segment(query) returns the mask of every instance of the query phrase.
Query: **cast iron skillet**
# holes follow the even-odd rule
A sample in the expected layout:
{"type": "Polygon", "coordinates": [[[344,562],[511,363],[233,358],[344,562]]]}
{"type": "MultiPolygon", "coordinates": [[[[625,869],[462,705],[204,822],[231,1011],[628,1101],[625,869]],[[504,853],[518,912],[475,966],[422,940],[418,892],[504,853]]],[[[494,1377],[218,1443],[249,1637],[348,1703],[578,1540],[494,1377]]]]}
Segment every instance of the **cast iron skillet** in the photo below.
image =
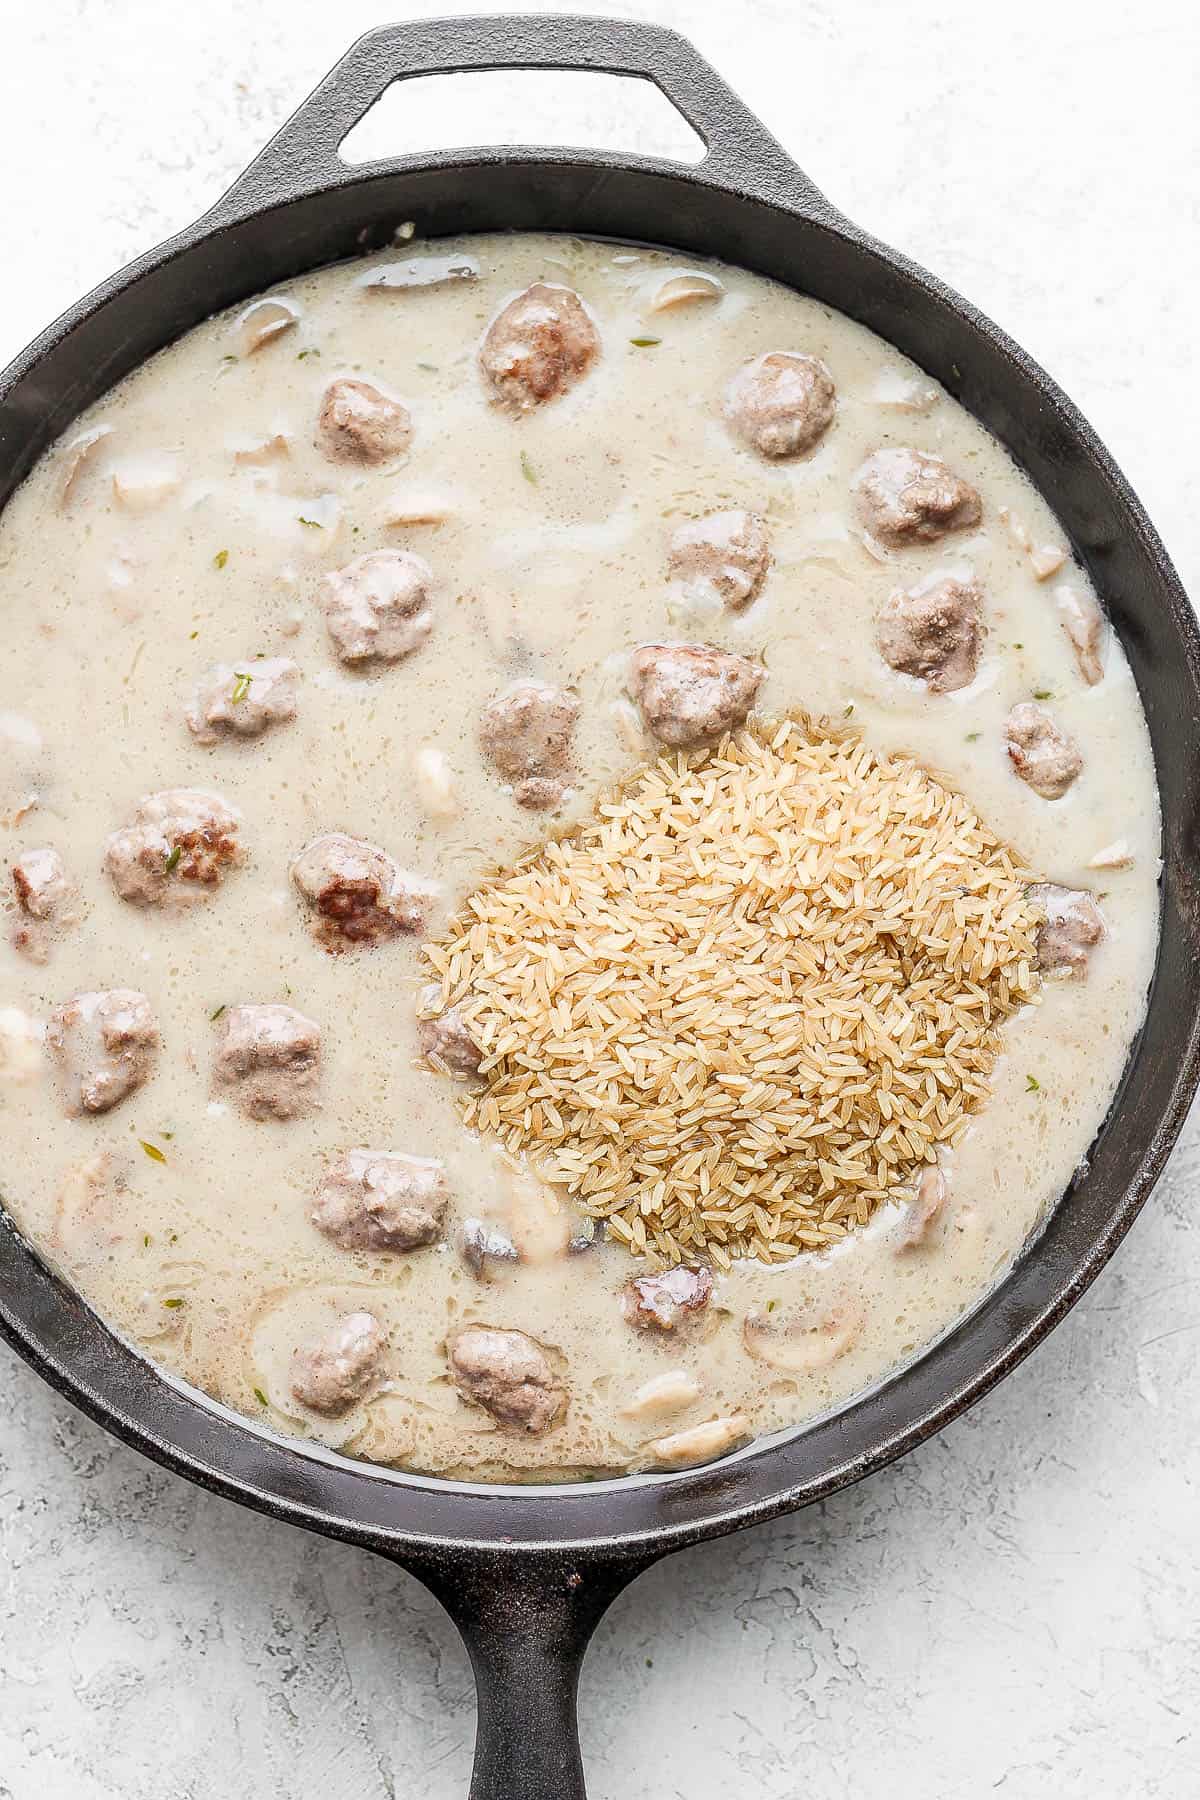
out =
{"type": "Polygon", "coordinates": [[[687,42],[655,26],[585,18],[479,18],[399,24],[364,36],[208,215],[97,288],[50,327],[0,378],[0,505],[69,421],[138,363],[209,314],[284,278],[389,241],[396,222],[413,219],[421,236],[499,228],[572,231],[711,253],[792,284],[870,326],[935,376],[1009,447],[1056,510],[1097,585],[1131,662],[1150,724],[1164,813],[1161,949],[1147,1022],[1086,1170],[1003,1284],[941,1343],[879,1388],[826,1420],[687,1474],[516,1490],[399,1475],[283,1439],[160,1374],[116,1339],[10,1230],[0,1232],[0,1330],[28,1361],[92,1417],[175,1472],[264,1512],[376,1551],[417,1574],[449,1609],[469,1648],[480,1694],[473,1800],[566,1800],[584,1794],[574,1715],[578,1670],[591,1630],[622,1587],[666,1552],[805,1505],[884,1465],[957,1416],[1015,1366],[1065,1314],[1111,1255],[1161,1171],[1197,1085],[1200,928],[1194,883],[1200,700],[1200,636],[1177,578],[1139,503],[1079,413],[1016,345],[934,279],[856,229],[832,208],[687,42]],[[468,150],[347,168],[336,155],[342,138],[393,80],[415,74],[528,66],[603,70],[652,80],[706,141],[708,156],[693,170],[646,158],[559,150],[468,150]]]}

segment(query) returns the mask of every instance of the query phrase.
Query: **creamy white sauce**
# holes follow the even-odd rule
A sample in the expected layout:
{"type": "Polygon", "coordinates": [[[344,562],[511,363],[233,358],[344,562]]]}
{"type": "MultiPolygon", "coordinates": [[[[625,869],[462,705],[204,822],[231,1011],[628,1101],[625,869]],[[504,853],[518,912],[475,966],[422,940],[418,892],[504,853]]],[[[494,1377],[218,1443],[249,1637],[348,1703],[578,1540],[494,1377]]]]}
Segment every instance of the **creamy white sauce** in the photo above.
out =
{"type": "Polygon", "coordinates": [[[1142,1014],[1156,946],[1159,817],[1149,741],[1131,674],[1114,641],[1098,686],[1083,682],[1053,598],[1057,582],[1087,583],[1074,565],[1039,583],[1028,546],[1066,546],[1059,525],[998,444],[903,357],[859,326],[762,278],[720,266],[721,300],[654,312],[650,302],[679,258],[528,235],[437,244],[436,254],[477,259],[479,280],[413,291],[366,291],[359,280],[388,257],[286,284],[300,320],[248,356],[229,316],[209,321],[131,376],[66,435],[112,427],[88,446],[63,505],[63,453],[44,459],[0,518],[7,651],[0,705],[0,854],[53,845],[81,891],[80,919],[54,937],[44,965],[0,944],[0,1090],[5,1200],[18,1225],[109,1322],[159,1362],[250,1415],[362,1454],[433,1471],[512,1475],[644,1467],[660,1434],[739,1412],[757,1433],[792,1425],[869,1386],[948,1328],[1005,1270],[1071,1179],[1106,1111],[1142,1014]],[[622,685],[629,650],[677,634],[766,659],[760,709],[851,715],[873,746],[908,750],[969,799],[992,828],[1051,881],[1100,890],[1108,932],[1085,981],[1047,981],[1042,1002],[1011,1024],[993,1095],[950,1167],[950,1203],[923,1248],[900,1250],[900,1205],[833,1250],[774,1270],[746,1262],[721,1278],[703,1330],[691,1339],[651,1338],[622,1324],[616,1295],[637,1264],[612,1245],[475,1280],[449,1242],[401,1255],[338,1250],[308,1222],[313,1193],[329,1157],[356,1144],[442,1159],[453,1198],[446,1235],[468,1214],[505,1221],[512,1208],[495,1150],[463,1132],[452,1087],[417,1056],[413,1003],[428,974],[412,937],[339,958],[317,948],[287,875],[291,858],[319,831],[345,831],[379,844],[440,889],[433,920],[539,834],[482,762],[474,738],[479,709],[510,679],[529,674],[578,692],[580,785],[557,825],[646,754],[622,685]],[[243,812],[248,864],[192,906],[142,910],[120,901],[101,870],[106,839],[154,789],[211,787],[243,812]],[[570,395],[518,420],[489,403],[474,360],[481,330],[508,297],[537,278],[577,287],[602,333],[601,359],[570,395]],[[40,1046],[40,1024],[77,991],[141,987],[159,1016],[163,1042],[151,1080],[109,1114],[66,1118],[40,1046]],[[410,659],[364,676],[334,658],[317,600],[321,576],[364,551],[391,545],[420,551],[436,573],[434,633],[410,659]],[[245,1002],[289,1002],[322,1026],[322,1108],[290,1122],[248,1120],[211,1088],[217,1009],[245,1002]],[[942,697],[885,667],[873,644],[873,617],[888,593],[938,571],[973,575],[985,590],[986,648],[972,686],[942,697]],[[865,546],[849,497],[862,457],[888,442],[936,452],[983,493],[980,529],[890,554],[865,546]],[[771,465],[735,443],[720,415],[723,386],[745,358],[776,348],[822,356],[838,387],[837,421],[807,459],[771,465]],[[572,1396],[564,1422],[542,1438],[515,1435],[460,1398],[445,1372],[445,1335],[464,1320],[522,1329],[546,1345],[572,1396]],[[665,577],[669,531],[685,518],[732,505],[766,514],[774,559],[762,596],[743,613],[678,616],[665,577]],[[289,1392],[287,1357],[316,1326],[350,1310],[371,1310],[389,1333],[385,1390],[335,1422],[304,1414],[289,1392]],[[258,738],[200,745],[183,722],[196,681],[218,661],[240,669],[259,654],[300,663],[297,715],[258,738]],[[408,456],[379,470],[328,462],[312,441],[323,390],[339,374],[373,380],[407,401],[415,429],[408,456]],[[811,1299],[863,1324],[828,1366],[788,1375],[746,1356],[740,1327],[747,1311],[811,1299]],[[1003,743],[1005,713],[1037,691],[1084,751],[1085,771],[1062,800],[1047,803],[1014,776],[1003,743]],[[663,1412],[627,1410],[646,1382],[686,1370],[663,1412]],[[1120,866],[1089,866],[1120,839],[1120,866]]]}

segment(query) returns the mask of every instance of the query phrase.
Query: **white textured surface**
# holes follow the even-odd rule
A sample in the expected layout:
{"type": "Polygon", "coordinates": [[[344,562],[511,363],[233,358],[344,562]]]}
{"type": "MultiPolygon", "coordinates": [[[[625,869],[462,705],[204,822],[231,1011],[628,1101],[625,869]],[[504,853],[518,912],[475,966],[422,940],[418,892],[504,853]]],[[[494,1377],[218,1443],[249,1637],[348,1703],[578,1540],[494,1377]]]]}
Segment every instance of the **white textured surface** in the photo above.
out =
{"type": "MultiPolygon", "coordinates": [[[[998,1790],[1014,1800],[1190,1800],[1200,1789],[1196,1688],[1200,1670],[1200,1238],[1192,1202],[1200,1169],[1197,1120],[1119,1260],[1042,1350],[973,1414],[893,1469],[820,1509],[662,1564],[621,1600],[601,1629],[583,1679],[584,1740],[595,1800],[742,1795],[758,1800],[969,1800],[998,1790]]],[[[1042,359],[1089,414],[1140,490],[1191,586],[1200,591],[1194,438],[1200,390],[1196,345],[1200,22],[1185,0],[1145,0],[1133,11],[1068,0],[919,8],[886,0],[751,0],[750,6],[624,1],[688,32],[842,207],[966,291],[1042,359]]],[[[466,1792],[473,1724],[470,1674],[452,1628],[412,1580],[357,1552],[266,1523],[161,1473],[81,1419],[6,1351],[0,1353],[0,1800],[205,1800],[309,1794],[449,1800],[466,1792]]],[[[5,356],[87,285],[204,209],[356,33],[400,10],[369,0],[201,0],[0,0],[0,155],[6,274],[0,293],[0,350],[5,356]]],[[[623,118],[621,91],[592,124],[623,118]]]]}

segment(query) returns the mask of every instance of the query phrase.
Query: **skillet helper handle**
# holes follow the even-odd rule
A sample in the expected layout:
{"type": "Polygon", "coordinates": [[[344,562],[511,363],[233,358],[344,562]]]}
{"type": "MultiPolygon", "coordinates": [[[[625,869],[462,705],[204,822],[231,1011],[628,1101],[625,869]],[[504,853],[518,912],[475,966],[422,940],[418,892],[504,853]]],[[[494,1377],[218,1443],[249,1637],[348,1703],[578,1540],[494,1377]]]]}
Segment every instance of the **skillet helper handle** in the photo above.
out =
{"type": "Polygon", "coordinates": [[[519,1551],[492,1553],[454,1548],[439,1562],[422,1562],[405,1555],[397,1559],[432,1591],[456,1624],[470,1655],[477,1688],[477,1729],[469,1800],[587,1800],[575,1712],[579,1674],[590,1638],[610,1603],[654,1558],[610,1564],[576,1563],[565,1555],[519,1551]]]}
{"type": "MultiPolygon", "coordinates": [[[[361,36],[236,181],[215,210],[240,212],[390,170],[442,158],[403,156],[351,169],[337,155],[342,140],[393,82],[417,76],[479,70],[523,69],[592,71],[652,81],[699,136],[708,150],[697,171],[703,181],[737,190],[749,189],[796,211],[834,217],[829,204],[778,143],[687,39],[664,27],[640,21],[589,17],[512,15],[404,21],[374,29],[361,36]]],[[[445,160],[482,160],[496,152],[446,153],[445,160]]],[[[659,159],[635,158],[645,167],[676,167],[659,159]]],[[[603,160],[580,151],[581,161],[603,160]]]]}

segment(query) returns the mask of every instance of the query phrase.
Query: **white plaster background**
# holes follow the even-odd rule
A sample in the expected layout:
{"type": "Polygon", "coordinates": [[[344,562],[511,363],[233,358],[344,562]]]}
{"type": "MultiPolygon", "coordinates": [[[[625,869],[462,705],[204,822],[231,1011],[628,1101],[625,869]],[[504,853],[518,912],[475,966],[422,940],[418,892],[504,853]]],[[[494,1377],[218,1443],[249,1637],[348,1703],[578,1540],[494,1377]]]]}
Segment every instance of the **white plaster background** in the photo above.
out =
{"type": "MultiPolygon", "coordinates": [[[[1193,1199],[1200,1170],[1200,1122],[1195,1121],[1155,1199],[1114,1265],[1049,1344],[973,1413],[898,1466],[819,1509],[662,1564],[620,1601],[601,1629],[582,1682],[583,1735],[595,1799],[968,1800],[1189,1800],[1200,1791],[1200,1375],[1200,1238],[1193,1199]]],[[[1094,421],[1145,499],[1190,586],[1200,593],[1196,452],[1200,14],[1185,0],[1143,0],[1135,9],[1071,0],[904,4],[901,0],[613,0],[687,31],[840,206],[969,293],[1051,369],[1094,421]]],[[[411,1579],[355,1551],[267,1523],[161,1473],[78,1416],[7,1352],[0,1352],[0,1800],[193,1800],[465,1796],[474,1724],[470,1672],[451,1626],[411,1579]]],[[[207,206],[358,31],[408,7],[379,0],[0,0],[1,352],[5,357],[82,289],[207,206]]],[[[623,130],[629,102],[616,86],[588,123],[623,130]]]]}

